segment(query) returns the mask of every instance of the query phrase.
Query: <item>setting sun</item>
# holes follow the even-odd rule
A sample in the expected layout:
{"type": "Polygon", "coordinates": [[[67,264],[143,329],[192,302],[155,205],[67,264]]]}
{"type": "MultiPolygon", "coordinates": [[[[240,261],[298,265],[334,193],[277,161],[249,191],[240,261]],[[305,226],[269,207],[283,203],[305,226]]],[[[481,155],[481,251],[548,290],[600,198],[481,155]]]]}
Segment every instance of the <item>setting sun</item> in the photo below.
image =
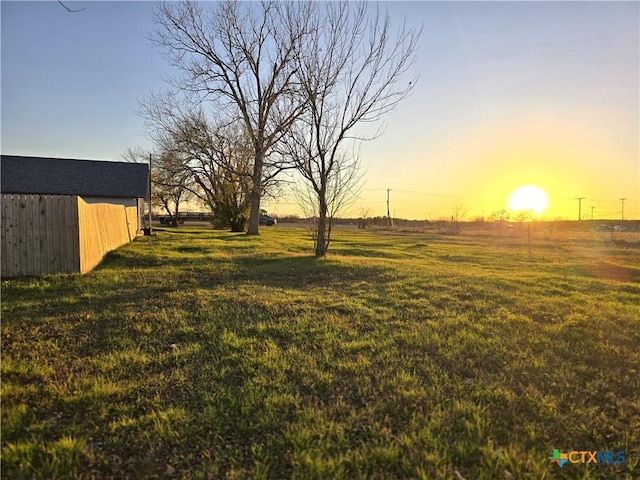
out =
{"type": "Polygon", "coordinates": [[[544,211],[549,205],[547,194],[542,188],[532,185],[524,185],[526,186],[521,186],[514,190],[509,197],[508,204],[509,209],[516,212],[531,211],[536,215],[538,215],[544,211]]]}

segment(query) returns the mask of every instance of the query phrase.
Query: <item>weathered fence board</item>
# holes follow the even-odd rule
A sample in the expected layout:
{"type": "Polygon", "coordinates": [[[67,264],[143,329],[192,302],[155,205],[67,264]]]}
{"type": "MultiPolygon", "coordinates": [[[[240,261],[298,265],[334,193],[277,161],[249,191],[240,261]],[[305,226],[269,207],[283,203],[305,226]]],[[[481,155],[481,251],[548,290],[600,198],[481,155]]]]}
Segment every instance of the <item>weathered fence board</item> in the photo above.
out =
{"type": "Polygon", "coordinates": [[[10,205],[3,197],[1,206],[2,212],[1,218],[2,222],[2,241],[1,245],[2,265],[1,275],[5,276],[5,265],[13,265],[13,221],[12,214],[13,210],[10,205]]]}
{"type": "Polygon", "coordinates": [[[46,273],[79,271],[77,240],[74,244],[73,236],[77,234],[77,196],[10,194],[2,194],[2,234],[1,251],[2,259],[1,276],[6,277],[46,273]]]}

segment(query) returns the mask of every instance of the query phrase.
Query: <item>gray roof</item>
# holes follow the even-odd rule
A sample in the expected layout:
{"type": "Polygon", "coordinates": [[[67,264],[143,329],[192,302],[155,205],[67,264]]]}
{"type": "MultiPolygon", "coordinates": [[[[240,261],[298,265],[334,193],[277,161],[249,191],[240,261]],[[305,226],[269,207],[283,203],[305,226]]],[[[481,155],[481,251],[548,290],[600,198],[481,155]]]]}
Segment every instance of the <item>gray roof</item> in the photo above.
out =
{"type": "Polygon", "coordinates": [[[102,161],[80,160],[2,155],[0,165],[1,193],[76,195],[101,197],[142,198],[147,197],[148,183],[148,164],[102,161]]]}

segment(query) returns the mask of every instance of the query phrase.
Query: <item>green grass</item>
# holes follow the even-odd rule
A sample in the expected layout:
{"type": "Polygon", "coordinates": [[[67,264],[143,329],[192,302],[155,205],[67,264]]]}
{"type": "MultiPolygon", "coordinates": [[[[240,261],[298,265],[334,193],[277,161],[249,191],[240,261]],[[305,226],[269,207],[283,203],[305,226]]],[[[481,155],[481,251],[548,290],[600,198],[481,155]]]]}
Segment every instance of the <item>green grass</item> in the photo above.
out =
{"type": "Polygon", "coordinates": [[[637,248],[575,240],[535,240],[531,253],[520,236],[422,234],[336,230],[331,255],[319,261],[312,257],[309,233],[302,228],[267,228],[259,238],[195,228],[164,229],[115,251],[92,273],[2,281],[2,478],[270,478],[323,479],[418,478],[451,479],[638,478],[640,471],[640,274],[637,248]],[[621,465],[566,464],[562,470],[548,460],[555,448],[565,451],[625,450],[627,461],[621,465]]]}

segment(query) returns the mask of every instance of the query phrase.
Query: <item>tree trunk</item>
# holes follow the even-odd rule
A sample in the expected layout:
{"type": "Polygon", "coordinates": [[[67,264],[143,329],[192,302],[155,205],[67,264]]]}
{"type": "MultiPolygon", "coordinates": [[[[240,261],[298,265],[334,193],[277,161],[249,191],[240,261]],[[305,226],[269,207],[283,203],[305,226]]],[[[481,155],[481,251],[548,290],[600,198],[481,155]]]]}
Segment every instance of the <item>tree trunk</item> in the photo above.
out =
{"type": "Polygon", "coordinates": [[[174,227],[178,227],[179,225],[179,221],[178,217],[179,211],[179,205],[176,201],[176,207],[174,213],[171,215],[172,219],[172,226],[174,227]]]}
{"type": "Polygon", "coordinates": [[[252,186],[250,194],[250,211],[249,222],[247,230],[247,235],[259,235],[259,227],[260,207],[261,195],[262,173],[263,159],[262,155],[257,153],[254,160],[254,169],[252,177],[252,186]]]}
{"type": "Polygon", "coordinates": [[[246,221],[244,215],[241,215],[240,218],[233,219],[231,222],[231,232],[243,232],[244,230],[245,225],[246,221]]]}
{"type": "Polygon", "coordinates": [[[317,229],[315,254],[316,258],[322,258],[326,257],[328,248],[327,229],[327,210],[326,199],[324,198],[324,194],[320,194],[319,203],[319,213],[317,229]]]}

